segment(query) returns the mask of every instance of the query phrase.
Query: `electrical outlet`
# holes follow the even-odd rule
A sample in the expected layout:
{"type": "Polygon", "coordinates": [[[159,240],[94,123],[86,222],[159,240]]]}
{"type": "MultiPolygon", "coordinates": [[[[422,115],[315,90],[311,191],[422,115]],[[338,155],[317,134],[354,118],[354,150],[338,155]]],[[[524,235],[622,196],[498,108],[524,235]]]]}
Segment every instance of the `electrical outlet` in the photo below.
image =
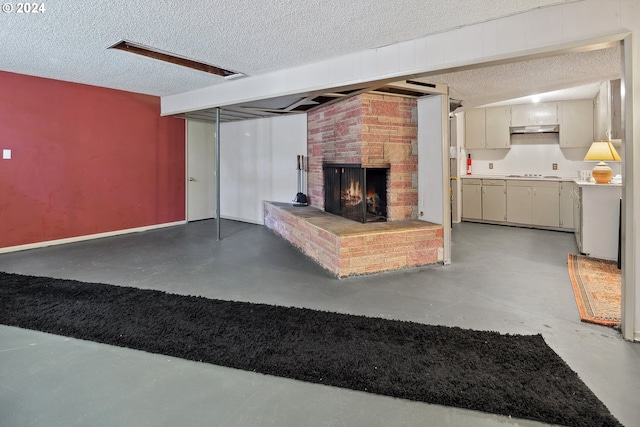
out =
{"type": "Polygon", "coordinates": [[[558,166],[557,168],[557,163],[553,163],[552,165],[552,169],[555,170],[557,170],[558,166]]]}
{"type": "Polygon", "coordinates": [[[493,169],[493,163],[489,163],[489,169],[493,169]]]}

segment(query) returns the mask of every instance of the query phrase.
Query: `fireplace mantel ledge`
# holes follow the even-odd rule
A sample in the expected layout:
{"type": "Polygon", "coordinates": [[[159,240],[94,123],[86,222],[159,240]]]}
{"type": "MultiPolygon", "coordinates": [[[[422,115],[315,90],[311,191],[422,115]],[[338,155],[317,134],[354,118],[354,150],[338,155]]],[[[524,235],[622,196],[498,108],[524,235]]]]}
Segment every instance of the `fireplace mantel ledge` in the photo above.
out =
{"type": "Polygon", "coordinates": [[[267,202],[263,203],[265,208],[265,225],[311,258],[338,278],[435,264],[444,261],[443,226],[419,220],[407,220],[383,222],[361,223],[328,213],[314,207],[296,207],[289,203],[267,202]]]}

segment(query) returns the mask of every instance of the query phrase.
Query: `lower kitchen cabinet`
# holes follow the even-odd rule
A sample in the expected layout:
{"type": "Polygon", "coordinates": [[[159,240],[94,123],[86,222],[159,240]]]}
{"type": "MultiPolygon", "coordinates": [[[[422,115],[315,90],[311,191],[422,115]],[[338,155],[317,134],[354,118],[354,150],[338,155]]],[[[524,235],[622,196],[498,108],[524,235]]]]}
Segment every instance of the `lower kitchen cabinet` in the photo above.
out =
{"type": "Polygon", "coordinates": [[[535,182],[533,187],[532,202],[532,225],[558,228],[560,216],[559,182],[543,181],[541,182],[535,182]]]}
{"type": "Polygon", "coordinates": [[[531,193],[532,189],[530,181],[524,181],[514,180],[507,183],[507,210],[506,214],[507,218],[507,222],[518,224],[528,225],[532,224],[532,200],[531,193]]]}
{"type": "Polygon", "coordinates": [[[618,247],[620,220],[620,201],[622,194],[622,187],[618,185],[580,185],[580,228],[579,245],[580,251],[592,257],[611,260],[618,260],[618,247]]]}
{"type": "Polygon", "coordinates": [[[482,179],[482,219],[488,221],[493,221],[504,222],[506,219],[506,184],[505,180],[482,179]]]}
{"type": "Polygon", "coordinates": [[[481,220],[482,218],[482,179],[468,179],[463,179],[462,192],[462,219],[481,220]]]}
{"type": "Polygon", "coordinates": [[[545,228],[573,230],[580,218],[575,218],[576,212],[580,212],[579,205],[580,201],[577,197],[577,185],[573,182],[563,182],[546,180],[508,179],[492,179],[464,178],[462,182],[462,220],[484,221],[545,228]]]}
{"type": "Polygon", "coordinates": [[[574,229],[574,194],[577,187],[574,182],[565,182],[560,183],[560,223],[561,228],[572,230],[574,229]]]}
{"type": "Polygon", "coordinates": [[[506,214],[507,222],[516,224],[529,225],[558,228],[560,225],[560,211],[559,182],[551,181],[511,180],[507,182],[507,210],[506,214]]]}
{"type": "Polygon", "coordinates": [[[581,200],[581,190],[576,184],[573,190],[573,204],[574,208],[573,213],[574,213],[573,222],[574,232],[579,252],[583,253],[582,236],[582,222],[581,215],[582,211],[581,200]]]}

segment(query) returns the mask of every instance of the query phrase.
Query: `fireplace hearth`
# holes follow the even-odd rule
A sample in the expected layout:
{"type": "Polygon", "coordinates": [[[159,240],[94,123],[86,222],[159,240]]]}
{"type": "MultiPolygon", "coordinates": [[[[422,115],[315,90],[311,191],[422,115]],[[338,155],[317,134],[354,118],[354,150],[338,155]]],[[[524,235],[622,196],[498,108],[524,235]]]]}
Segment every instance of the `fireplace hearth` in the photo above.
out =
{"type": "Polygon", "coordinates": [[[359,164],[326,164],[323,166],[324,172],[324,179],[325,211],[334,214],[362,223],[387,221],[387,176],[388,168],[375,168],[363,167],[359,164]]]}

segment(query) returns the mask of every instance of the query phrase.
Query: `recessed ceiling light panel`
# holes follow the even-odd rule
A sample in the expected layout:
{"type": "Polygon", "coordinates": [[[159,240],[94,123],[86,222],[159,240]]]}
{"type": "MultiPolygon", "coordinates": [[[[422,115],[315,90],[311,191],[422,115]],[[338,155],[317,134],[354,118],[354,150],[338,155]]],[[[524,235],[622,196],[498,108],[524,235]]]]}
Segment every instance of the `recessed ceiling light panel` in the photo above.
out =
{"type": "Polygon", "coordinates": [[[176,55],[143,45],[123,40],[109,47],[111,49],[115,49],[148,57],[154,59],[182,66],[220,76],[226,79],[230,79],[244,76],[244,74],[212,65],[190,59],[176,55]]]}

